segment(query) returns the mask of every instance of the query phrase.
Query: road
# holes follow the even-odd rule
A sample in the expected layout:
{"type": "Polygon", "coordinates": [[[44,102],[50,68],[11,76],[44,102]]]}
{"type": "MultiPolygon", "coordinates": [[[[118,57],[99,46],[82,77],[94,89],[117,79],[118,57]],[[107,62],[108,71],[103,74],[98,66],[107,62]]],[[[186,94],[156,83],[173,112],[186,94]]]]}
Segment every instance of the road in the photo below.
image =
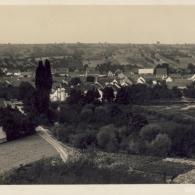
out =
{"type": "Polygon", "coordinates": [[[36,129],[36,130],[38,134],[39,135],[46,141],[53,146],[53,147],[59,154],[63,162],[66,162],[69,156],[74,156],[78,155],[78,151],[75,149],[71,147],[69,147],[65,145],[59,141],[54,138],[50,133],[48,129],[41,127],[43,126],[38,126],[36,129]]]}
{"type": "Polygon", "coordinates": [[[35,162],[44,158],[48,158],[60,155],[61,158],[63,162],[66,162],[69,157],[74,156],[72,157],[77,157],[79,153],[78,150],[75,149],[67,146],[58,141],[54,138],[52,136],[47,129],[44,128],[39,126],[36,130],[37,130],[37,134],[16,140],[0,144],[0,174],[4,172],[8,171],[11,169],[21,167],[19,166],[24,165],[35,162]]]}
{"type": "Polygon", "coordinates": [[[23,138],[0,144],[0,174],[3,172],[8,171],[11,169],[20,167],[21,165],[25,165],[40,160],[44,158],[48,158],[52,157],[57,156],[59,155],[57,151],[53,148],[53,146],[40,137],[38,134],[37,134],[23,138]]]}

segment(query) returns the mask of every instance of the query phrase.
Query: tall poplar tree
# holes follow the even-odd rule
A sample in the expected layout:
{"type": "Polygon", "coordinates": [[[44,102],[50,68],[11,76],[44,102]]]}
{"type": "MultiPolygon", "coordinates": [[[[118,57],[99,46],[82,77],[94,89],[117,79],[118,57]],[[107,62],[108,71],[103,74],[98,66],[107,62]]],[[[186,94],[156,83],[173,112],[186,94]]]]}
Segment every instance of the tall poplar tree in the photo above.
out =
{"type": "Polygon", "coordinates": [[[40,60],[38,66],[36,70],[35,83],[37,95],[37,99],[36,104],[37,110],[39,113],[43,113],[47,114],[47,112],[49,108],[50,97],[50,93],[52,88],[52,83],[53,83],[52,79],[51,68],[49,60],[45,60],[45,64],[43,66],[43,62],[41,61],[40,60]]]}

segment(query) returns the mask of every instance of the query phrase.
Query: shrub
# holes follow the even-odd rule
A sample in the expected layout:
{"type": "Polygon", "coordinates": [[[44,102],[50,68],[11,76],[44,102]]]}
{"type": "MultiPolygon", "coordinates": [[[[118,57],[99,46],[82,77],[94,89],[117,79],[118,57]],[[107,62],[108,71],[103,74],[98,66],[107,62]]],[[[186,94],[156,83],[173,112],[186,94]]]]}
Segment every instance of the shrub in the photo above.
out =
{"type": "Polygon", "coordinates": [[[114,99],[114,91],[112,87],[107,86],[107,88],[106,86],[103,90],[103,101],[108,102],[112,102],[114,99]]]}
{"type": "Polygon", "coordinates": [[[129,134],[133,133],[134,132],[138,133],[141,128],[148,124],[148,123],[147,119],[143,116],[139,114],[131,114],[129,118],[129,122],[128,127],[129,134]]]}
{"type": "Polygon", "coordinates": [[[56,121],[58,117],[58,113],[57,112],[55,109],[49,108],[47,112],[47,116],[48,122],[52,123],[53,125],[54,121],[56,121]]]}
{"type": "Polygon", "coordinates": [[[192,82],[189,86],[188,84],[186,89],[184,89],[184,92],[183,90],[185,96],[187,97],[194,98],[195,96],[195,82],[192,82]]]}
{"type": "Polygon", "coordinates": [[[125,138],[128,136],[128,130],[126,126],[121,126],[123,127],[118,127],[116,131],[118,139],[120,142],[125,138]]]}
{"type": "Polygon", "coordinates": [[[64,106],[66,107],[62,107],[59,113],[59,122],[62,123],[68,123],[73,124],[74,122],[74,124],[78,122],[79,120],[79,115],[76,109],[71,108],[71,105],[70,107],[68,106],[64,106]]]}
{"type": "Polygon", "coordinates": [[[120,104],[129,104],[130,102],[131,97],[130,88],[126,86],[122,86],[118,91],[116,97],[116,102],[120,104]]]}
{"type": "Polygon", "coordinates": [[[105,107],[101,106],[97,106],[99,107],[96,107],[94,117],[95,118],[95,122],[98,123],[102,124],[103,123],[104,125],[105,122],[110,120],[109,116],[105,107]]]}
{"type": "Polygon", "coordinates": [[[109,151],[113,152],[117,150],[118,142],[116,134],[116,130],[118,130],[113,126],[115,125],[111,124],[106,126],[105,126],[100,129],[97,135],[97,142],[99,146],[103,149],[105,149],[109,151]]]}
{"type": "Polygon", "coordinates": [[[83,132],[85,133],[80,133],[71,135],[69,138],[70,142],[74,145],[73,146],[84,149],[86,148],[93,147],[95,146],[97,141],[96,140],[96,134],[95,134],[91,132],[83,132]]]}
{"type": "Polygon", "coordinates": [[[56,136],[58,140],[62,141],[63,142],[69,142],[69,138],[70,134],[74,133],[74,128],[71,126],[67,126],[67,127],[63,125],[55,125],[53,129],[52,129],[54,136],[56,136]]]}
{"type": "Polygon", "coordinates": [[[89,109],[93,111],[95,110],[95,108],[94,104],[88,104],[84,105],[83,109],[89,109]]]}
{"type": "Polygon", "coordinates": [[[82,102],[83,100],[83,95],[82,91],[78,88],[74,87],[76,88],[71,88],[69,92],[69,98],[68,96],[67,101],[69,105],[73,105],[76,104],[76,105],[82,102]]]}
{"type": "Polygon", "coordinates": [[[80,116],[80,120],[87,123],[91,122],[93,117],[93,111],[90,109],[85,109],[85,108],[81,111],[80,116]]]}
{"type": "Polygon", "coordinates": [[[153,155],[166,156],[169,152],[171,148],[171,144],[172,144],[171,140],[168,136],[167,134],[163,134],[159,133],[155,138],[149,145],[149,150],[153,155]]]}
{"type": "Polygon", "coordinates": [[[122,114],[123,113],[121,109],[120,109],[118,105],[114,104],[110,104],[112,105],[108,105],[107,108],[109,115],[113,118],[118,116],[122,114]]]}
{"type": "Polygon", "coordinates": [[[7,140],[12,140],[29,135],[35,133],[35,125],[27,116],[22,114],[16,109],[7,108],[2,110],[1,110],[4,114],[2,119],[1,120],[3,128],[7,136],[7,140]]]}
{"type": "Polygon", "coordinates": [[[127,152],[128,151],[129,143],[129,138],[127,137],[125,137],[121,140],[120,145],[120,149],[127,152]]]}
{"type": "Polygon", "coordinates": [[[195,135],[194,125],[179,124],[174,122],[167,122],[162,124],[163,130],[163,132],[167,134],[170,138],[172,142],[172,144],[171,153],[175,155],[185,156],[189,156],[193,153],[195,152],[195,143],[194,139],[195,135]]]}
{"type": "Polygon", "coordinates": [[[129,153],[136,154],[140,154],[144,152],[145,152],[145,145],[143,141],[141,139],[137,138],[130,137],[128,141],[128,145],[127,149],[129,153]]]}
{"type": "Polygon", "coordinates": [[[141,129],[141,130],[139,134],[140,135],[142,139],[149,141],[152,141],[156,136],[159,132],[162,132],[162,129],[160,125],[156,124],[149,124],[145,126],[141,129]]]}

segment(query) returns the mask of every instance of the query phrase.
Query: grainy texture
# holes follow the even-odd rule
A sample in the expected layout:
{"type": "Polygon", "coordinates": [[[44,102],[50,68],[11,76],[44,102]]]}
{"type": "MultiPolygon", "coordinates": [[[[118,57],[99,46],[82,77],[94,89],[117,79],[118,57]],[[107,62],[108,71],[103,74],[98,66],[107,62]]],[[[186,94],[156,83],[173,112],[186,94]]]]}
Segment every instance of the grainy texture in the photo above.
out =
{"type": "Polygon", "coordinates": [[[48,143],[39,136],[38,135],[34,135],[25,138],[14,141],[9,142],[2,144],[0,144],[0,173],[17,167],[21,165],[22,164],[26,164],[39,160],[43,158],[50,157],[58,155],[58,154],[54,148],[48,143]]]}

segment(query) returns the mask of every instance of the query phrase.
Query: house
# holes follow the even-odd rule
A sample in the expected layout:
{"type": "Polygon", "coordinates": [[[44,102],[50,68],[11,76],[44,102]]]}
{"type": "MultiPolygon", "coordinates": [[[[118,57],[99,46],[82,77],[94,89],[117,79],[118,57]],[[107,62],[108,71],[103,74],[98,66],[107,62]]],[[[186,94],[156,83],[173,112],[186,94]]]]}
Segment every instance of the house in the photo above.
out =
{"type": "Polygon", "coordinates": [[[168,76],[168,72],[167,68],[163,67],[158,67],[155,69],[155,73],[156,77],[167,77],[168,76]]]}
{"type": "Polygon", "coordinates": [[[149,74],[153,75],[154,73],[154,69],[152,68],[146,68],[142,69],[138,69],[138,74],[141,75],[145,75],[149,74]]]}
{"type": "Polygon", "coordinates": [[[158,81],[154,80],[152,81],[152,85],[157,85],[158,83],[158,81]]]}
{"type": "Polygon", "coordinates": [[[139,77],[137,80],[137,83],[140,84],[145,84],[146,82],[146,81],[143,77],[139,77]]]}
{"type": "Polygon", "coordinates": [[[14,109],[17,108],[19,112],[20,111],[22,114],[26,115],[23,109],[24,108],[23,103],[22,101],[19,101],[15,99],[11,99],[13,100],[9,100],[5,101],[6,108],[8,106],[9,106],[14,109]]]}
{"type": "Polygon", "coordinates": [[[7,71],[6,76],[12,76],[14,74],[10,72],[8,72],[7,71]]]}
{"type": "Polygon", "coordinates": [[[23,74],[20,72],[16,72],[12,74],[14,74],[14,76],[21,76],[23,74]]]}
{"type": "Polygon", "coordinates": [[[115,79],[109,83],[111,84],[111,85],[117,89],[121,88],[117,80],[115,79]]]}
{"type": "Polygon", "coordinates": [[[120,85],[125,86],[132,85],[133,83],[126,75],[121,72],[121,73],[118,74],[118,78],[120,85]]]}
{"type": "Polygon", "coordinates": [[[98,80],[98,74],[90,74],[88,75],[87,73],[86,78],[86,82],[92,83],[96,83],[98,80]]]}
{"type": "Polygon", "coordinates": [[[167,76],[166,83],[169,82],[173,82],[173,79],[169,76],[168,78],[167,76]]]}
{"type": "Polygon", "coordinates": [[[7,142],[7,138],[6,134],[3,130],[3,127],[0,127],[0,144],[6,142],[7,142]]]}
{"type": "Polygon", "coordinates": [[[61,88],[63,87],[59,88],[57,88],[57,89],[52,91],[54,92],[50,94],[50,99],[52,102],[59,101],[65,101],[68,96],[69,95],[65,92],[65,88],[61,88]]]}
{"type": "Polygon", "coordinates": [[[113,77],[115,75],[112,71],[108,71],[108,77],[113,77]]]}

